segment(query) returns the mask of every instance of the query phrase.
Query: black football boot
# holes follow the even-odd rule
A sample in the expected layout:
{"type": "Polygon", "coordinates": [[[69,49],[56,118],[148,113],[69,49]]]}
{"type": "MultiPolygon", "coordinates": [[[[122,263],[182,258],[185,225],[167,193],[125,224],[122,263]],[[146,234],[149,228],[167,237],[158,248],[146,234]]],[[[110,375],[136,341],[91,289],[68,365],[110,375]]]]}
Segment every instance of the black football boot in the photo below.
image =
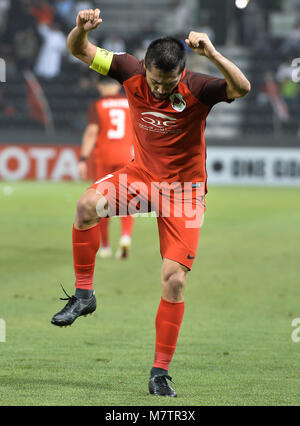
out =
{"type": "Polygon", "coordinates": [[[66,292],[62,286],[63,290],[67,297],[68,298],[60,298],[60,300],[68,300],[68,302],[62,310],[57,313],[52,317],[51,322],[54,325],[64,327],[69,326],[80,316],[85,316],[92,313],[96,310],[96,299],[94,291],[91,291],[91,295],[88,297],[69,296],[66,292]]]}
{"type": "Polygon", "coordinates": [[[175,391],[169,384],[167,380],[170,380],[173,384],[171,376],[166,375],[155,375],[152,377],[150,377],[149,384],[149,393],[154,395],[157,396],[162,396],[177,397],[177,393],[175,391]]]}

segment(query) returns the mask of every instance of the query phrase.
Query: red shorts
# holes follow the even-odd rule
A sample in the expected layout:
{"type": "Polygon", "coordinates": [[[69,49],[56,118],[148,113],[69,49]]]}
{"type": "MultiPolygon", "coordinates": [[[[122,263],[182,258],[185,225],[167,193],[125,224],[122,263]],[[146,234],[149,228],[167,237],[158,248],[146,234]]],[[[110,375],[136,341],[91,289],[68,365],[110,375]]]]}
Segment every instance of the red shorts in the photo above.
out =
{"type": "Polygon", "coordinates": [[[137,213],[156,212],[160,243],[160,250],[162,258],[171,259],[191,269],[196,254],[200,232],[200,228],[205,208],[205,182],[190,182],[186,183],[174,182],[170,183],[164,182],[158,182],[147,173],[134,164],[130,163],[116,172],[107,175],[97,181],[90,187],[105,196],[109,204],[108,216],[123,215],[131,215],[137,213]]]}
{"type": "Polygon", "coordinates": [[[95,181],[110,173],[120,169],[128,163],[120,163],[118,164],[105,162],[105,163],[99,162],[101,163],[93,162],[92,167],[92,177],[93,181],[95,181]]]}

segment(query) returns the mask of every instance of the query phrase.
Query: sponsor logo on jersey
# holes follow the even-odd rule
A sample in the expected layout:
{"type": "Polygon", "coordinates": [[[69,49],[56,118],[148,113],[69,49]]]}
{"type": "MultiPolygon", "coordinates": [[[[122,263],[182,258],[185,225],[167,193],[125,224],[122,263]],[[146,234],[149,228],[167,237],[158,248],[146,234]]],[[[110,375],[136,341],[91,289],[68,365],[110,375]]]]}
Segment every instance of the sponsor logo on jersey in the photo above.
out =
{"type": "Polygon", "coordinates": [[[158,112],[148,111],[140,114],[142,115],[141,119],[144,123],[139,123],[139,126],[144,129],[150,131],[162,133],[169,133],[167,132],[176,133],[181,133],[182,129],[177,129],[177,119],[169,116],[158,112]]]}
{"type": "Polygon", "coordinates": [[[155,127],[167,127],[174,126],[176,123],[176,118],[170,117],[164,114],[156,112],[153,112],[149,111],[151,112],[146,112],[142,113],[142,121],[143,121],[150,124],[155,127]]]}

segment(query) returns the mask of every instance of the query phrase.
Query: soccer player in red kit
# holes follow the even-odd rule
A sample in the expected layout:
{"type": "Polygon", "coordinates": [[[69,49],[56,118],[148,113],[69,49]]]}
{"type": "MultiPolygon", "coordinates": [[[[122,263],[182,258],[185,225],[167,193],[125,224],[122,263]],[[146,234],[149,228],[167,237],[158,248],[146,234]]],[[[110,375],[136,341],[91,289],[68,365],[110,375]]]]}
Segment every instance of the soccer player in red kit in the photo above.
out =
{"type": "MultiPolygon", "coordinates": [[[[83,135],[81,150],[81,155],[78,167],[80,179],[86,179],[88,170],[86,161],[91,154],[92,156],[92,175],[94,181],[124,166],[133,159],[133,149],[134,135],[130,117],[128,101],[125,96],[121,92],[121,86],[116,80],[106,77],[100,80],[97,85],[100,96],[98,100],[92,102],[89,108],[88,123],[83,135]]],[[[118,249],[116,255],[117,259],[123,259],[128,257],[131,241],[134,219],[130,216],[121,216],[121,236],[118,249]]],[[[112,255],[109,239],[109,217],[102,219],[99,224],[100,232],[100,248],[98,253],[101,258],[106,258],[112,255]]]]}
{"type": "Polygon", "coordinates": [[[148,384],[150,395],[177,397],[169,382],[170,378],[168,371],[175,349],[184,311],[184,293],[188,273],[191,269],[196,253],[200,231],[201,218],[204,210],[204,198],[206,191],[206,153],[204,133],[206,118],[213,105],[222,101],[229,102],[247,94],[250,89],[250,83],[238,67],[218,52],[205,33],[190,32],[185,42],[192,51],[208,58],[225,77],[221,79],[189,71],[185,68],[186,52],[182,42],[172,38],[163,38],[155,40],[149,45],[144,60],[140,61],[129,54],[117,54],[98,48],[89,41],[87,35],[102,22],[99,9],[81,11],[77,17],[76,26],[68,35],[68,47],[71,53],[101,74],[110,76],[123,84],[128,99],[135,136],[135,160],[120,170],[103,177],[88,189],[78,201],[76,217],[73,227],[73,246],[76,292],[62,310],[51,319],[54,325],[69,325],[79,316],[94,311],[96,302],[93,290],[93,278],[95,255],[99,247],[98,224],[100,218],[106,214],[118,214],[131,207],[136,201],[137,191],[142,209],[156,209],[162,261],[162,294],[155,321],[156,333],[155,354],[148,384]],[[182,187],[184,187],[184,209],[178,213],[182,198],[182,187]],[[171,207],[168,215],[163,211],[167,198],[171,207]],[[153,202],[152,195],[157,188],[161,198],[153,202]],[[193,210],[196,220],[188,221],[191,217],[189,209],[193,210]],[[167,197],[166,187],[174,189],[167,197]]]}

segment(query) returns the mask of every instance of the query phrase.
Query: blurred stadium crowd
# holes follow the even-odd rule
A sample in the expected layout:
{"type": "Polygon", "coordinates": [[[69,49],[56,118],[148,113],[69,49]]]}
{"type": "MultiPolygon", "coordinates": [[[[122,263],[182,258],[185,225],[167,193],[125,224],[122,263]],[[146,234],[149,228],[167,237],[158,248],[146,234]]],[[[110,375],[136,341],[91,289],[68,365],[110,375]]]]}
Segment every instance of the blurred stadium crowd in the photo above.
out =
{"type": "MultiPolygon", "coordinates": [[[[38,97],[38,89],[42,90],[44,99],[48,105],[47,113],[52,115],[54,130],[81,131],[86,123],[86,112],[90,101],[96,97],[95,83],[98,76],[70,55],[66,48],[66,36],[75,23],[78,10],[99,7],[102,13],[103,23],[98,31],[90,34],[92,40],[105,48],[117,52],[126,51],[142,58],[151,39],[167,34],[184,39],[190,29],[207,33],[224,54],[241,66],[252,83],[252,92],[245,100],[239,116],[239,130],[244,133],[286,133],[299,136],[300,84],[292,80],[292,60],[300,57],[300,0],[251,0],[246,8],[239,10],[234,0],[117,0],[0,0],[0,57],[6,61],[6,82],[0,84],[0,131],[11,129],[29,130],[43,129],[46,123],[45,112],[39,113],[39,106],[34,97],[38,97]]],[[[190,54],[190,66],[196,70],[209,73],[216,72],[202,59],[190,54]]],[[[237,125],[234,119],[232,125],[237,125]]]]}

